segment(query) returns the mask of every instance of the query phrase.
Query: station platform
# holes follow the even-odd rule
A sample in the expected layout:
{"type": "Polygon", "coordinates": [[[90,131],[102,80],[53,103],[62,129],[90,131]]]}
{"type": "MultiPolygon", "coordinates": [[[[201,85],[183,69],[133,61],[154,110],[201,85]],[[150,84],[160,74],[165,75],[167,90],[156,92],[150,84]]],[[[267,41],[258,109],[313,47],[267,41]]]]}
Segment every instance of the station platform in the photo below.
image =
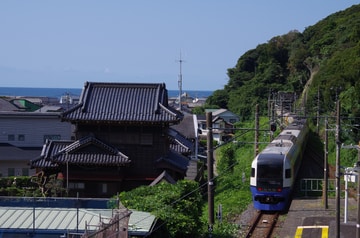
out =
{"type": "MultiPolygon", "coordinates": [[[[300,199],[294,199],[291,204],[290,208],[283,221],[280,221],[281,225],[276,233],[276,237],[289,238],[328,238],[336,237],[336,199],[328,199],[328,208],[325,209],[324,201],[320,198],[302,198],[300,199]]],[[[355,199],[349,197],[348,202],[347,220],[344,215],[345,213],[344,199],[341,199],[340,204],[340,238],[350,238],[356,236],[357,210],[357,203],[355,199]]]]}

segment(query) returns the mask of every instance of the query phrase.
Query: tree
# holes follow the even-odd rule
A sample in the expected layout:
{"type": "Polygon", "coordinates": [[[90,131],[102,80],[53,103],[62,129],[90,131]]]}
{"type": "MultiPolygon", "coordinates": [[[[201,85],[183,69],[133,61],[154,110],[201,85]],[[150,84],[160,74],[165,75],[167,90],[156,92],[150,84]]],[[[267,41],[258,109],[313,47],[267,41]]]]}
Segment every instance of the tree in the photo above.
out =
{"type": "Polygon", "coordinates": [[[212,95],[207,98],[206,103],[208,105],[216,105],[220,108],[228,108],[227,101],[228,103],[229,97],[228,93],[224,90],[215,90],[212,95]]]}
{"type": "Polygon", "coordinates": [[[154,186],[142,186],[128,192],[122,192],[119,196],[120,201],[125,207],[142,211],[150,212],[163,222],[167,229],[171,237],[197,237],[201,234],[202,224],[201,220],[202,212],[202,197],[197,183],[193,181],[183,180],[178,182],[174,185],[163,182],[154,186]]]}

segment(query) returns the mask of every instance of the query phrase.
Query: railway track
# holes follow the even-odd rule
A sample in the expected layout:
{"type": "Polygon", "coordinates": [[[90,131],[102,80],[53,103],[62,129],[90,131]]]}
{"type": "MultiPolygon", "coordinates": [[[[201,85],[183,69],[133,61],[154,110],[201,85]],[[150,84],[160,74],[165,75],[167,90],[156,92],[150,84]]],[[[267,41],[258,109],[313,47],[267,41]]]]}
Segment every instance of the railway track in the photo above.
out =
{"type": "Polygon", "coordinates": [[[275,228],[279,215],[279,213],[277,213],[271,212],[273,213],[258,211],[257,213],[251,222],[250,226],[247,233],[245,237],[248,238],[271,238],[272,233],[274,228],[275,228]]]}

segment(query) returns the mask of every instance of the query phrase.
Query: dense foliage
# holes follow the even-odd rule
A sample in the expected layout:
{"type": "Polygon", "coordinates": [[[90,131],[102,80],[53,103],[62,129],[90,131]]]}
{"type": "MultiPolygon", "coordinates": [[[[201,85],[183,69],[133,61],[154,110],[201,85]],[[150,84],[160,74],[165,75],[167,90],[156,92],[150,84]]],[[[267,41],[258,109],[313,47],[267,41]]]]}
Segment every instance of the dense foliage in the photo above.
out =
{"type": "Polygon", "coordinates": [[[203,201],[197,182],[184,180],[183,181],[179,181],[174,185],[163,182],[154,186],[142,186],[128,192],[122,192],[119,197],[122,204],[126,207],[132,209],[149,212],[156,216],[160,221],[159,231],[155,233],[157,237],[197,237],[201,234],[202,224],[201,220],[203,201]]]}
{"type": "MultiPolygon", "coordinates": [[[[252,118],[254,105],[259,104],[262,115],[266,114],[268,98],[279,91],[289,91],[296,92],[299,98],[304,97],[309,115],[316,115],[319,106],[322,115],[333,115],[334,109],[334,103],[337,99],[341,99],[342,111],[343,116],[355,118],[360,116],[360,5],[355,5],[347,9],[331,15],[312,26],[307,27],[303,32],[291,31],[285,35],[273,37],[267,43],[261,44],[242,55],[234,68],[229,68],[227,73],[229,78],[228,82],[223,89],[216,90],[206,103],[220,106],[240,115],[244,119],[252,118]]],[[[359,138],[356,130],[353,139],[358,142],[359,138]]],[[[359,119],[353,119],[351,124],[359,124],[359,119]]]]}

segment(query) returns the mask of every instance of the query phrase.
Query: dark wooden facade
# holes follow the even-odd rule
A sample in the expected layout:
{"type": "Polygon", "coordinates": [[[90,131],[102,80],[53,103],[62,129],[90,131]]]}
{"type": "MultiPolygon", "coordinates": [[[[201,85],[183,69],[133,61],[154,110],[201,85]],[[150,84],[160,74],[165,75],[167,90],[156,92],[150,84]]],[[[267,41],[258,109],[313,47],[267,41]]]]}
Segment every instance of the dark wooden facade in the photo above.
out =
{"type": "Polygon", "coordinates": [[[131,189],[141,185],[148,185],[165,172],[175,180],[184,179],[189,159],[171,149],[174,142],[169,131],[170,126],[177,124],[182,120],[183,114],[169,107],[165,84],[138,84],[116,83],[94,83],[86,82],[78,105],[62,114],[61,121],[68,121],[75,125],[74,141],[48,141],[45,145],[41,155],[38,159],[31,161],[31,166],[40,170],[45,174],[59,173],[65,181],[64,185],[68,191],[70,196],[93,197],[108,197],[122,191],[131,189]]]}

